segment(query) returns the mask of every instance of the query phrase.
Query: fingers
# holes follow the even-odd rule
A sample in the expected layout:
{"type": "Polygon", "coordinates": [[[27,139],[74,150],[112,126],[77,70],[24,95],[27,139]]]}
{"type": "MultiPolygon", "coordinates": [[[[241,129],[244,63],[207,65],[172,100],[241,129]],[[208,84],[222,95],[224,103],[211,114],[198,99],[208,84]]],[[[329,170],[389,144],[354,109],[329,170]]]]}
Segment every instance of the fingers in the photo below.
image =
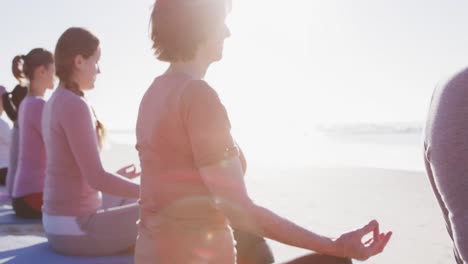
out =
{"type": "Polygon", "coordinates": [[[375,238],[369,238],[368,240],[364,242],[364,245],[368,245],[375,240],[373,239],[375,238]]]}
{"type": "Polygon", "coordinates": [[[133,164],[131,164],[131,165],[127,167],[128,172],[134,174],[136,173],[136,166],[133,164]]]}
{"type": "Polygon", "coordinates": [[[129,164],[131,165],[127,165],[119,169],[118,171],[125,172],[130,168],[135,165],[133,164],[129,164]]]}
{"type": "Polygon", "coordinates": [[[368,223],[368,224],[361,228],[362,229],[357,230],[358,232],[361,236],[362,237],[367,234],[371,232],[373,232],[373,238],[374,240],[378,239],[379,229],[379,225],[377,221],[375,220],[373,220],[368,223]]]}
{"type": "Polygon", "coordinates": [[[134,178],[140,177],[141,175],[141,171],[138,171],[137,167],[134,165],[132,165],[132,170],[128,172],[129,177],[133,179],[134,178]]]}
{"type": "Polygon", "coordinates": [[[136,168],[134,164],[129,164],[131,165],[126,165],[128,166],[124,167],[127,172],[129,169],[132,169],[132,171],[136,170],[136,168]]]}
{"type": "Polygon", "coordinates": [[[118,170],[117,173],[118,174],[128,177],[132,177],[137,174],[137,169],[135,165],[134,164],[130,164],[130,165],[125,166],[118,170]]]}
{"type": "Polygon", "coordinates": [[[386,246],[391,237],[393,233],[391,231],[389,232],[385,233],[387,234],[381,234],[383,235],[380,241],[380,247],[378,249],[378,253],[382,252],[386,246]]]}
{"type": "Polygon", "coordinates": [[[388,233],[383,233],[379,235],[379,239],[378,240],[374,240],[373,243],[366,247],[366,252],[369,257],[380,253],[382,252],[390,239],[392,235],[392,232],[386,232],[388,233]]]}
{"type": "Polygon", "coordinates": [[[379,225],[378,222],[376,226],[373,230],[373,235],[374,241],[377,240],[379,240],[380,233],[379,229],[379,225]]]}
{"type": "Polygon", "coordinates": [[[370,238],[364,242],[364,246],[365,244],[366,246],[373,242],[374,241],[378,240],[383,239],[385,235],[384,233],[380,233],[378,236],[378,238],[376,239],[373,237],[370,238]]]}

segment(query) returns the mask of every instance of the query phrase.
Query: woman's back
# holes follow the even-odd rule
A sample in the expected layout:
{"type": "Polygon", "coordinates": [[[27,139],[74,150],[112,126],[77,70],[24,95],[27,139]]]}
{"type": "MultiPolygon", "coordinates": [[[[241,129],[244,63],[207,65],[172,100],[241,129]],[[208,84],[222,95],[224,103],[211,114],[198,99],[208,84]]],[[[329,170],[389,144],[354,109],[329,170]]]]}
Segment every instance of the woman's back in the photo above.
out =
{"type": "Polygon", "coordinates": [[[19,150],[18,163],[13,190],[13,197],[20,197],[35,193],[43,193],[45,170],[45,165],[46,159],[41,127],[42,113],[45,101],[42,97],[27,96],[22,102],[19,112],[18,120],[19,134],[19,150]]]}
{"type": "Polygon", "coordinates": [[[137,124],[137,147],[142,168],[141,201],[140,199],[142,221],[144,222],[147,213],[165,211],[175,212],[189,216],[203,215],[207,216],[206,212],[217,213],[211,203],[210,195],[203,182],[195,165],[190,140],[184,120],[184,109],[185,105],[184,98],[187,92],[187,84],[192,81],[188,76],[181,74],[168,74],[160,77],[155,80],[144,96],[141,102],[137,124]],[[194,201],[198,205],[196,210],[188,212],[188,208],[193,207],[194,201]]]}
{"type": "MultiPolygon", "coordinates": [[[[215,207],[213,198],[201,177],[199,170],[200,164],[212,158],[218,159],[212,156],[214,148],[199,138],[200,127],[207,124],[198,118],[213,120],[211,114],[204,115],[207,111],[216,112],[220,111],[223,121],[228,121],[224,108],[217,99],[216,92],[203,81],[191,79],[188,75],[171,73],[158,77],[145,94],[141,102],[137,124],[137,143],[142,169],[140,207],[139,235],[137,243],[136,263],[187,263],[205,258],[204,254],[209,254],[211,263],[231,263],[235,257],[233,237],[225,216],[215,207]]],[[[216,142],[217,136],[211,133],[203,135],[216,142]]],[[[234,144],[229,136],[229,145],[234,144]]],[[[222,153],[225,153],[224,143],[219,145],[224,147],[222,153]]],[[[227,124],[222,122],[221,127],[227,124]]]]}
{"type": "Polygon", "coordinates": [[[43,211],[50,215],[64,215],[75,216],[89,214],[95,212],[101,205],[101,200],[100,193],[96,190],[90,187],[84,175],[81,173],[69,142],[71,136],[79,139],[79,135],[72,135],[67,132],[80,129],[73,126],[74,119],[79,115],[87,115],[86,109],[89,112],[88,106],[84,99],[76,95],[72,92],[63,88],[58,88],[45,105],[43,115],[42,123],[43,135],[47,157],[47,161],[44,194],[44,206],[43,211]]]}

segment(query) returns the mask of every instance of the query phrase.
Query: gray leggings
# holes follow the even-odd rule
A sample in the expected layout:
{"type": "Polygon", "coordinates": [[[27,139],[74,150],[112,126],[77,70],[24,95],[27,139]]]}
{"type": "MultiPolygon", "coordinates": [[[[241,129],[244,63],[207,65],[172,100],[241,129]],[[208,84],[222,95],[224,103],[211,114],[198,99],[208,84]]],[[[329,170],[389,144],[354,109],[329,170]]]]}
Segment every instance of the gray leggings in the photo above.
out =
{"type": "Polygon", "coordinates": [[[424,148],[426,171],[437,201],[442,211],[450,238],[453,240],[456,263],[463,264],[468,263],[468,147],[468,67],[437,87],[434,91],[430,106],[425,129],[424,148]]]}
{"type": "Polygon", "coordinates": [[[103,197],[103,208],[94,214],[86,216],[78,217],[78,223],[81,229],[87,235],[64,235],[46,234],[49,243],[52,248],[59,253],[67,255],[96,256],[115,255],[134,247],[137,234],[136,222],[139,217],[139,209],[135,199],[127,199],[104,194],[103,197]]]}
{"type": "MultiPolygon", "coordinates": [[[[428,159],[428,150],[425,145],[425,164],[426,172],[430,182],[433,191],[436,197],[438,203],[442,211],[443,215],[446,225],[447,231],[452,241],[454,241],[454,238],[452,222],[450,220],[450,214],[447,205],[444,201],[442,197],[441,191],[437,185],[432,166],[428,159]]],[[[454,254],[455,260],[457,264],[465,264],[461,258],[460,254],[456,245],[454,244],[453,252],[454,254]]]]}

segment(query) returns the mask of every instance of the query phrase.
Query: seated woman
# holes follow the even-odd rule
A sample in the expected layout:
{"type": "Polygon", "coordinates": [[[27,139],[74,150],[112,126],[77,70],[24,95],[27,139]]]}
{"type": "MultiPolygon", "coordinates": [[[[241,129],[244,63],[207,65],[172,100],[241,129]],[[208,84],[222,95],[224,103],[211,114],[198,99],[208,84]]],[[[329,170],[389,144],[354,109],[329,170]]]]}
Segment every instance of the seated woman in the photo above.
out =
{"type": "Polygon", "coordinates": [[[59,85],[45,105],[43,115],[42,128],[47,158],[44,192],[43,219],[44,230],[51,247],[59,253],[70,255],[111,255],[133,248],[137,234],[136,223],[138,216],[138,207],[136,203],[140,190],[139,185],[130,179],[138,176],[134,169],[130,171],[124,169],[117,173],[112,173],[104,170],[99,153],[105,134],[104,126],[97,119],[91,106],[84,96],[84,92],[93,89],[99,69],[98,64],[101,52],[98,38],[83,28],[70,28],[63,33],[57,43],[54,56],[57,75],[60,81],[59,85]],[[103,204],[103,193],[120,197],[116,201],[103,204]]]}
{"type": "MultiPolygon", "coordinates": [[[[318,263],[323,264],[350,263],[352,258],[364,260],[383,251],[392,233],[380,233],[377,221],[372,221],[360,229],[346,233],[335,239],[322,236],[299,226],[267,209],[254,203],[247,193],[244,181],[245,164],[239,148],[230,134],[231,125],[225,108],[216,92],[203,78],[210,64],[221,59],[224,41],[230,34],[225,22],[228,1],[222,0],[156,0],[152,15],[152,41],[158,59],[169,62],[170,66],[165,73],[155,79],[141,100],[137,124],[137,145],[142,169],[139,230],[135,255],[135,264],[169,263],[174,264],[197,263],[212,264],[219,263],[228,264],[241,263],[244,257],[237,252],[231,227],[262,237],[267,237],[282,243],[314,251],[320,254],[313,254],[294,260],[290,263],[318,263]],[[367,233],[373,233],[373,238],[366,243],[361,242],[367,233]]],[[[255,243],[249,248],[255,251],[255,243]]]]}
{"type": "MultiPolygon", "coordinates": [[[[5,119],[3,113],[4,112],[2,100],[0,100],[0,185],[5,185],[7,173],[8,173],[9,160],[9,156],[11,140],[11,127],[9,123],[5,119]]],[[[0,86],[0,98],[6,93],[6,89],[2,86],[0,86]]]]}
{"type": "Polygon", "coordinates": [[[39,47],[30,51],[26,56],[22,55],[16,56],[13,62],[13,70],[14,76],[18,79],[24,79],[28,81],[28,94],[22,101],[19,111],[18,119],[19,137],[19,144],[18,163],[14,179],[12,195],[13,200],[12,205],[17,216],[25,218],[41,218],[42,199],[45,174],[45,168],[46,158],[43,141],[41,125],[43,108],[45,103],[44,96],[46,89],[52,89],[54,80],[55,68],[52,53],[39,47]]]}

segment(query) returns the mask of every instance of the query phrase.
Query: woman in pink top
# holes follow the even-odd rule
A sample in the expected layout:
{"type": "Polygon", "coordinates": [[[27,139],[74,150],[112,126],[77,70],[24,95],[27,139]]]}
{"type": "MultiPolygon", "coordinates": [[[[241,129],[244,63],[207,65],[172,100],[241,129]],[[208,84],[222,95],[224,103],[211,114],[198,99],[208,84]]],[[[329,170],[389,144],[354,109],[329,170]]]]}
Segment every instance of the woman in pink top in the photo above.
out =
{"type": "MultiPolygon", "coordinates": [[[[290,245],[314,251],[322,255],[311,255],[295,260],[289,263],[349,263],[351,258],[364,260],[382,251],[390,238],[391,233],[380,233],[377,221],[372,221],[361,228],[333,239],[319,235],[295,224],[269,210],[254,203],[247,193],[243,178],[245,169],[239,149],[231,135],[228,115],[215,90],[203,79],[210,64],[221,59],[224,41],[230,34],[225,22],[227,4],[225,0],[157,0],[152,15],[152,41],[158,59],[169,62],[170,66],[164,74],[156,78],[141,101],[137,125],[137,146],[142,167],[139,232],[137,240],[135,256],[136,264],[163,263],[181,264],[188,263],[236,263],[236,251],[230,226],[290,245]],[[364,244],[360,241],[369,233],[373,233],[373,238],[364,244]]],[[[255,249],[255,244],[250,248],[255,249]]]]}
{"type": "Polygon", "coordinates": [[[130,179],[139,175],[133,170],[128,172],[124,169],[117,173],[108,172],[103,168],[99,154],[105,134],[103,125],[98,121],[92,108],[84,96],[85,92],[94,88],[96,77],[100,73],[98,65],[101,51],[98,38],[83,28],[68,28],[59,39],[55,51],[56,73],[60,81],[59,86],[45,105],[42,123],[44,141],[47,157],[45,186],[44,191],[43,222],[45,233],[52,248],[62,254],[77,255],[111,255],[133,248],[137,234],[136,223],[138,216],[138,207],[135,199],[139,197],[139,185],[130,179]],[[102,202],[108,194],[121,197],[111,204],[102,202]]]}
{"type": "Polygon", "coordinates": [[[12,202],[13,208],[17,216],[25,218],[41,218],[41,212],[43,197],[43,190],[45,174],[45,168],[46,158],[41,128],[42,112],[45,101],[43,97],[45,93],[46,89],[52,89],[54,84],[55,67],[52,53],[41,48],[32,49],[27,55],[17,55],[13,61],[13,72],[16,79],[25,79],[29,82],[28,89],[28,94],[23,100],[19,109],[18,121],[19,135],[19,143],[18,164],[14,179],[12,195],[13,200],[12,202]]]}

